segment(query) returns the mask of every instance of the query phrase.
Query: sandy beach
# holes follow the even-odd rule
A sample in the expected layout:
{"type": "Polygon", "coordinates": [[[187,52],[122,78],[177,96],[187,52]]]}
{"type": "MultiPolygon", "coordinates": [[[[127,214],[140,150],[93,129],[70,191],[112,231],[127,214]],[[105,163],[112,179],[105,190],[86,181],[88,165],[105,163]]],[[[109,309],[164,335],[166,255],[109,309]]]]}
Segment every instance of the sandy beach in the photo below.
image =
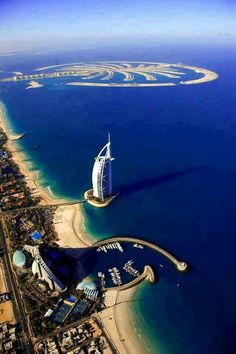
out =
{"type": "Polygon", "coordinates": [[[99,317],[102,321],[105,327],[108,336],[110,336],[113,342],[116,346],[119,353],[124,354],[141,354],[148,353],[148,351],[144,344],[135,332],[134,327],[135,329],[133,317],[130,307],[130,303],[134,298],[137,288],[138,287],[134,287],[126,290],[121,291],[113,290],[108,290],[106,297],[106,304],[107,308],[99,313],[99,317]]]}
{"type": "MultiPolygon", "coordinates": [[[[129,302],[132,300],[136,287],[122,291],[112,290],[106,292],[106,301],[108,308],[99,313],[101,319],[108,335],[117,346],[120,354],[144,354],[143,344],[138,339],[133,330],[133,321],[129,306],[129,302]]],[[[62,247],[75,248],[92,246],[93,242],[92,237],[87,234],[84,228],[84,220],[80,204],[68,205],[59,206],[56,211],[54,217],[54,221],[55,229],[58,235],[58,245],[62,247]]],[[[34,194],[42,196],[42,204],[46,205],[50,205],[65,201],[52,196],[39,185],[35,172],[29,170],[29,164],[25,160],[25,156],[21,152],[17,152],[14,143],[18,136],[10,131],[5,120],[4,113],[0,105],[0,125],[8,136],[7,147],[12,153],[14,161],[18,164],[22,173],[26,176],[26,180],[30,181],[29,185],[35,190],[34,194]]]]}
{"type": "Polygon", "coordinates": [[[54,217],[54,221],[55,229],[58,235],[59,241],[58,239],[57,243],[60,247],[71,248],[78,248],[87,247],[91,246],[93,242],[91,238],[85,233],[84,228],[84,221],[80,206],[78,205],[69,205],[67,206],[62,206],[58,207],[55,213],[54,217]]]}
{"type": "Polygon", "coordinates": [[[8,140],[6,144],[7,148],[12,152],[13,159],[15,162],[20,168],[21,172],[25,175],[27,181],[27,179],[28,179],[33,181],[37,188],[35,195],[40,195],[42,199],[42,204],[54,204],[65,201],[52,195],[42,187],[41,188],[40,183],[37,177],[38,173],[29,169],[30,165],[28,161],[26,161],[26,157],[23,152],[18,152],[16,147],[15,142],[19,136],[19,135],[12,133],[9,129],[7,125],[5,114],[2,107],[0,105],[0,126],[7,135],[8,136],[8,140]]]}

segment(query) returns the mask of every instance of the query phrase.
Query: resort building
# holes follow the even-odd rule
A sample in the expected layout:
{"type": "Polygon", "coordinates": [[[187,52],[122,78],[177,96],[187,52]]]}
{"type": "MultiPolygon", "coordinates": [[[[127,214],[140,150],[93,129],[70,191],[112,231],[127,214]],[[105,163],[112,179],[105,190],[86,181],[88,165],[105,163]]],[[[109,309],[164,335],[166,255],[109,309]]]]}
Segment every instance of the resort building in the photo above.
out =
{"type": "Polygon", "coordinates": [[[92,183],[93,189],[88,190],[85,194],[85,198],[88,202],[94,206],[99,207],[104,207],[108,205],[113,200],[116,195],[114,195],[112,183],[112,162],[114,159],[111,155],[111,145],[110,134],[108,134],[108,143],[104,146],[95,159],[95,162],[93,167],[92,176],[92,183]]]}
{"type": "Polygon", "coordinates": [[[95,161],[92,173],[93,195],[96,198],[101,201],[105,201],[105,198],[110,197],[112,194],[112,170],[111,161],[115,159],[111,157],[111,148],[110,133],[108,136],[108,143],[104,146],[95,159],[95,161]]]}
{"type": "Polygon", "coordinates": [[[67,289],[57,277],[49,268],[41,256],[39,246],[33,246],[25,245],[24,247],[27,252],[31,253],[31,254],[34,259],[34,261],[32,265],[32,273],[35,274],[41,279],[47,282],[51,290],[55,290],[61,292],[66,291],[67,289]]]}

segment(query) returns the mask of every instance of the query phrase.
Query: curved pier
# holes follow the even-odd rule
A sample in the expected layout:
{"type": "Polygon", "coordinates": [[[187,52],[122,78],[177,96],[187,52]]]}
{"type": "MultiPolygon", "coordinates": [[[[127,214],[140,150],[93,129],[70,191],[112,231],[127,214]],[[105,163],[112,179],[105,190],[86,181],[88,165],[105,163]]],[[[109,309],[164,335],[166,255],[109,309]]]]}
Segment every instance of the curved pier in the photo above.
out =
{"type": "Polygon", "coordinates": [[[93,247],[97,247],[112,242],[131,242],[138,243],[145,246],[149,247],[158,252],[164,256],[168,259],[176,266],[178,270],[182,272],[187,270],[187,263],[185,262],[180,261],[175,257],[167,251],[158,246],[147,241],[136,238],[128,237],[113,237],[115,238],[110,238],[105,240],[99,241],[94,244],[93,247]]]}
{"type": "Polygon", "coordinates": [[[130,282],[119,286],[111,287],[105,289],[108,290],[116,290],[120,291],[125,290],[137,285],[142,281],[146,279],[151,283],[154,283],[155,281],[155,276],[152,267],[148,265],[146,265],[142,274],[141,274],[136,278],[130,282]]]}

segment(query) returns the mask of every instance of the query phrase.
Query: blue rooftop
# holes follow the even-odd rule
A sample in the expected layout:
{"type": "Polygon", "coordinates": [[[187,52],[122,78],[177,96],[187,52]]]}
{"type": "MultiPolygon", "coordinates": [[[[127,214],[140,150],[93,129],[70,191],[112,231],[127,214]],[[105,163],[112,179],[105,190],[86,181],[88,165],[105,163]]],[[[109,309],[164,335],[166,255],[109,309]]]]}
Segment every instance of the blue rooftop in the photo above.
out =
{"type": "Polygon", "coordinates": [[[31,236],[34,240],[39,240],[40,239],[42,235],[41,232],[35,231],[37,232],[32,233],[31,236]]]}
{"type": "Polygon", "coordinates": [[[75,303],[77,300],[74,296],[71,296],[67,298],[68,301],[73,302],[75,303]]]}

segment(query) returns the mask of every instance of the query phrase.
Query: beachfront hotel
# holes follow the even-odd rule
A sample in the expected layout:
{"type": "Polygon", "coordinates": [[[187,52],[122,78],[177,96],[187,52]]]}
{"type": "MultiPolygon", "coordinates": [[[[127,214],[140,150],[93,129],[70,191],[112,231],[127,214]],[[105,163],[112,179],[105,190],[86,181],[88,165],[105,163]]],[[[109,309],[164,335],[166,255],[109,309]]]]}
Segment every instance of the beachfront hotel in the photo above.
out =
{"type": "Polygon", "coordinates": [[[85,194],[85,198],[88,202],[94,206],[99,207],[103,207],[108,205],[113,200],[115,196],[113,192],[112,179],[112,162],[114,159],[111,155],[111,143],[110,134],[108,134],[108,140],[107,144],[103,147],[95,159],[95,163],[94,164],[92,174],[92,183],[93,189],[88,190],[85,194]]]}
{"type": "Polygon", "coordinates": [[[110,197],[112,194],[112,170],[111,161],[114,160],[111,156],[111,148],[110,133],[108,136],[108,143],[104,146],[95,159],[95,162],[93,168],[92,174],[93,194],[94,197],[101,201],[105,201],[105,198],[110,197]]]}
{"type": "Polygon", "coordinates": [[[41,255],[39,246],[35,246],[25,245],[24,248],[26,251],[30,253],[33,259],[32,268],[32,272],[33,274],[38,276],[38,278],[43,280],[47,282],[51,290],[55,290],[59,292],[63,292],[67,290],[67,288],[58,278],[51,270],[46,263],[41,255]]]}

